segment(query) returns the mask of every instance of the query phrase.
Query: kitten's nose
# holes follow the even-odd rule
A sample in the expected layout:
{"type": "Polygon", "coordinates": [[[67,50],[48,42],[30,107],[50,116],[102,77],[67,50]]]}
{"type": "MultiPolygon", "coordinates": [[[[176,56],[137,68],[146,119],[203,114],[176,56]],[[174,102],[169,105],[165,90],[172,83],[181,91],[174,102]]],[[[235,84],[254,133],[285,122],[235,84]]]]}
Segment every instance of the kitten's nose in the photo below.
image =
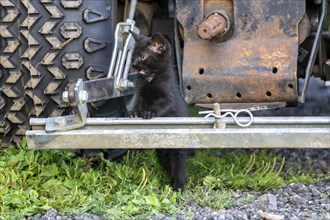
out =
{"type": "Polygon", "coordinates": [[[133,63],[132,66],[133,69],[137,70],[137,68],[136,64],[133,63]]]}
{"type": "Polygon", "coordinates": [[[138,63],[136,59],[134,61],[133,59],[132,66],[136,71],[138,68],[138,63]]]}
{"type": "Polygon", "coordinates": [[[131,61],[131,65],[134,66],[136,66],[136,59],[133,58],[131,61]]]}

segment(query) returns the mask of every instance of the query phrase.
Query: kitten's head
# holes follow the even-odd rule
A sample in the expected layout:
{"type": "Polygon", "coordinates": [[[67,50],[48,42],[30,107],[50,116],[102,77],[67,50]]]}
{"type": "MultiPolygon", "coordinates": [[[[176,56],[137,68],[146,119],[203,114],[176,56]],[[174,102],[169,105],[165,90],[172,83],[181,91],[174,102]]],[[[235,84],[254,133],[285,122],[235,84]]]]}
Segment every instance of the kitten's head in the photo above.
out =
{"type": "Polygon", "coordinates": [[[160,69],[163,68],[162,65],[165,62],[169,52],[169,44],[165,38],[161,34],[157,33],[151,36],[152,37],[147,37],[143,36],[131,31],[131,35],[132,34],[136,42],[135,48],[133,53],[132,62],[132,67],[137,70],[140,76],[147,79],[152,75],[156,75],[161,73],[160,69]]]}

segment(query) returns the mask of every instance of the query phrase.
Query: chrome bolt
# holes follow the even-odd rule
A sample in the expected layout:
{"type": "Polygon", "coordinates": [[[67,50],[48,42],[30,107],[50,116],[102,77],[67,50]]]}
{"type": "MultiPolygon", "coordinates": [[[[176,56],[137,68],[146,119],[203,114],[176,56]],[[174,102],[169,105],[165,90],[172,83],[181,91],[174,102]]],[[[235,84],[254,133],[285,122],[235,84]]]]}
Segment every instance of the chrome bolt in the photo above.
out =
{"type": "Polygon", "coordinates": [[[133,82],[129,81],[127,83],[127,87],[130,88],[134,88],[135,86],[133,82]]]}
{"type": "Polygon", "coordinates": [[[329,66],[330,66],[330,59],[329,59],[325,61],[325,64],[329,66]]]}
{"type": "MultiPolygon", "coordinates": [[[[323,71],[324,75],[328,75],[330,72],[330,59],[326,60],[324,64],[325,64],[323,67],[323,71]]],[[[330,87],[330,80],[326,80],[325,82],[325,86],[330,87]]]]}
{"type": "Polygon", "coordinates": [[[88,99],[88,92],[85,90],[84,89],[81,93],[81,102],[83,103],[87,103],[88,99]]]}
{"type": "Polygon", "coordinates": [[[122,79],[121,81],[120,79],[119,85],[120,89],[124,90],[128,88],[134,88],[135,86],[136,85],[132,82],[126,79],[122,79]]]}
{"type": "Polygon", "coordinates": [[[69,95],[68,91],[64,91],[62,94],[62,99],[63,101],[68,103],[69,101],[69,95]]]}
{"type": "Polygon", "coordinates": [[[121,89],[125,89],[127,85],[127,80],[121,79],[119,83],[119,88],[121,89]]]}
{"type": "Polygon", "coordinates": [[[55,125],[56,127],[60,127],[64,126],[67,122],[65,118],[65,117],[60,116],[60,117],[55,118],[55,125]]]}

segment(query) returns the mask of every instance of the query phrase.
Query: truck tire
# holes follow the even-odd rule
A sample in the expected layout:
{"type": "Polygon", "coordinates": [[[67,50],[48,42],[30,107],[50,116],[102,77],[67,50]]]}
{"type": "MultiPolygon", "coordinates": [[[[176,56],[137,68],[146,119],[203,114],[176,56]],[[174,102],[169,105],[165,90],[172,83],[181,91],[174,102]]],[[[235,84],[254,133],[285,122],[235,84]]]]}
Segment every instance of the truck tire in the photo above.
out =
{"type": "MultiPolygon", "coordinates": [[[[80,0],[0,0],[0,70],[0,132],[1,146],[5,146],[14,142],[19,144],[29,127],[29,118],[36,117],[44,118],[54,116],[69,114],[72,109],[61,98],[62,93],[69,81],[75,81],[80,78],[87,80],[101,78],[107,75],[113,44],[113,33],[116,22],[116,13],[117,1],[109,0],[98,0],[94,1],[80,0]]],[[[89,107],[92,115],[98,114],[117,117],[122,115],[121,106],[121,100],[116,99],[105,102],[93,103],[89,107]]]]}

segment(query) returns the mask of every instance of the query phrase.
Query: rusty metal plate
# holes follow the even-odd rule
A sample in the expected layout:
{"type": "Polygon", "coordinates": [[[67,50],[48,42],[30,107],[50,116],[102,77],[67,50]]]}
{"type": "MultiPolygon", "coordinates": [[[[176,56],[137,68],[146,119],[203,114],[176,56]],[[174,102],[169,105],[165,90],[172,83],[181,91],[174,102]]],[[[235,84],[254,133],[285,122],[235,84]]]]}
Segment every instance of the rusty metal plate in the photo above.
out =
{"type": "Polygon", "coordinates": [[[297,65],[298,47],[298,24],[305,12],[305,0],[283,0],[279,1],[269,0],[208,0],[201,0],[181,1],[177,0],[177,18],[183,29],[184,48],[183,73],[185,94],[187,103],[252,103],[283,102],[290,103],[298,101],[297,65]],[[214,13],[218,11],[225,11],[230,17],[231,30],[223,39],[215,38],[208,40],[200,38],[197,31],[198,27],[210,13],[214,13]]]}

